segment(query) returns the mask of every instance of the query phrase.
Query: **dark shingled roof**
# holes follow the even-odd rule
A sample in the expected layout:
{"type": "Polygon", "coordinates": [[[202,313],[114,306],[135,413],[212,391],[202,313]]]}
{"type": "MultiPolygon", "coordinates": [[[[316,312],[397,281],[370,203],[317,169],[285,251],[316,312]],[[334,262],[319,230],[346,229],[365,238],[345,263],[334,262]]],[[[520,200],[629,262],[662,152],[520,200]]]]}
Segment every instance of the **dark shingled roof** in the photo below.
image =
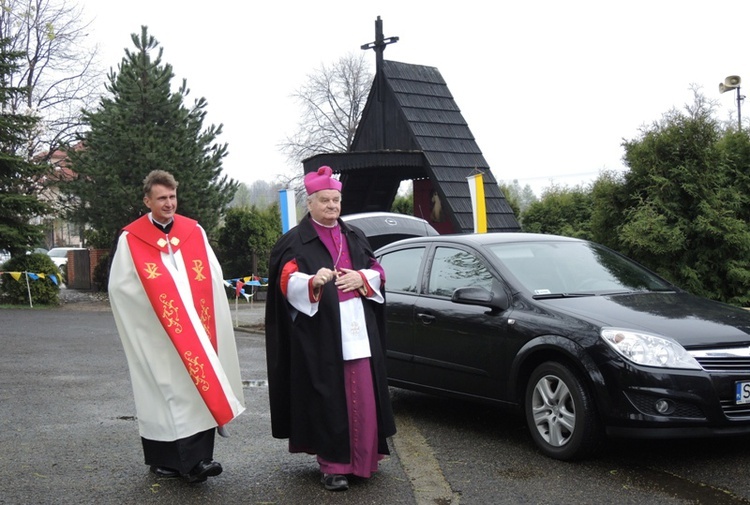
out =
{"type": "Polygon", "coordinates": [[[457,233],[473,233],[473,214],[467,177],[477,173],[483,173],[488,232],[520,231],[520,225],[501,191],[469,128],[439,71],[433,67],[384,60],[382,69],[376,76],[350,153],[321,154],[304,161],[305,174],[327,164],[341,175],[344,195],[342,213],[389,210],[402,180],[428,178],[438,192],[457,233]]]}

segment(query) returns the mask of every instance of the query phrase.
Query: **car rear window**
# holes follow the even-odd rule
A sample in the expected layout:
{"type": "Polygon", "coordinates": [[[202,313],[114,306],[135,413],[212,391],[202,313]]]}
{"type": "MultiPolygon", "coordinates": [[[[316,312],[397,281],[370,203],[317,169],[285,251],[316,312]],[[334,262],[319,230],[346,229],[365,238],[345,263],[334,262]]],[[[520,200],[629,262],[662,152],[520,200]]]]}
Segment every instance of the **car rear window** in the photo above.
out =
{"type": "Polygon", "coordinates": [[[404,249],[385,254],[381,257],[379,261],[385,272],[386,276],[386,291],[397,291],[418,293],[418,276],[425,249],[424,247],[404,249]]]}

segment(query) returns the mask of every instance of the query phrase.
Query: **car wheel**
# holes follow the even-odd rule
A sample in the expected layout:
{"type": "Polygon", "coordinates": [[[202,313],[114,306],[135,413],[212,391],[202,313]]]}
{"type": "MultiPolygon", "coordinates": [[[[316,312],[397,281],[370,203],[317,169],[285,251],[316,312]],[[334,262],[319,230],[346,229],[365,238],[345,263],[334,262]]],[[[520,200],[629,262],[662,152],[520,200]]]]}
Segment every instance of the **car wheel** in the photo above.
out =
{"type": "Polygon", "coordinates": [[[558,362],[551,361],[539,365],[532,373],[526,389],[524,410],[527,423],[534,441],[544,454],[556,459],[565,460],[580,459],[589,455],[597,449],[602,439],[601,424],[597,416],[593,400],[584,383],[570,367],[558,362]]]}

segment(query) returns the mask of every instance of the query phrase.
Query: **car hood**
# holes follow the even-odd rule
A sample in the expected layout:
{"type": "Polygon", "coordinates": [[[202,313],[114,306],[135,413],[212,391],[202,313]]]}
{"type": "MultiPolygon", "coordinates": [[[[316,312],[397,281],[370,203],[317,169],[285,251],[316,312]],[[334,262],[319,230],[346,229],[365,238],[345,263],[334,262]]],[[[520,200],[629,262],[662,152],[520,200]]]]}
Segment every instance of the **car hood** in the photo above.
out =
{"type": "Polygon", "coordinates": [[[672,338],[687,348],[745,345],[750,344],[750,311],[741,308],[695,296],[684,292],[655,293],[639,292],[630,294],[554,299],[541,302],[549,309],[586,321],[594,325],[627,328],[655,333],[672,338]]]}

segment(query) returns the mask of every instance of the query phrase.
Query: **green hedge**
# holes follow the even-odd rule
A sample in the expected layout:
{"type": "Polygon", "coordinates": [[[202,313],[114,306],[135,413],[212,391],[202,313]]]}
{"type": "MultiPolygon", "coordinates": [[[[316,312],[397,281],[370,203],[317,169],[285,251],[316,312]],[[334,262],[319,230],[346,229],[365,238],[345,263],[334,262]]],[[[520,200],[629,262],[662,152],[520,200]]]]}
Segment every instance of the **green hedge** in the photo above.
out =
{"type": "Polygon", "coordinates": [[[22,305],[29,305],[29,291],[30,291],[32,303],[44,305],[59,305],[59,297],[60,287],[51,280],[50,275],[56,275],[59,284],[61,280],[60,271],[50,257],[45,254],[35,253],[13,257],[2,266],[3,273],[0,279],[0,302],[5,304],[22,305]],[[44,278],[33,279],[29,277],[27,289],[26,276],[22,275],[18,280],[14,279],[9,272],[29,272],[35,274],[44,274],[44,278]]]}

